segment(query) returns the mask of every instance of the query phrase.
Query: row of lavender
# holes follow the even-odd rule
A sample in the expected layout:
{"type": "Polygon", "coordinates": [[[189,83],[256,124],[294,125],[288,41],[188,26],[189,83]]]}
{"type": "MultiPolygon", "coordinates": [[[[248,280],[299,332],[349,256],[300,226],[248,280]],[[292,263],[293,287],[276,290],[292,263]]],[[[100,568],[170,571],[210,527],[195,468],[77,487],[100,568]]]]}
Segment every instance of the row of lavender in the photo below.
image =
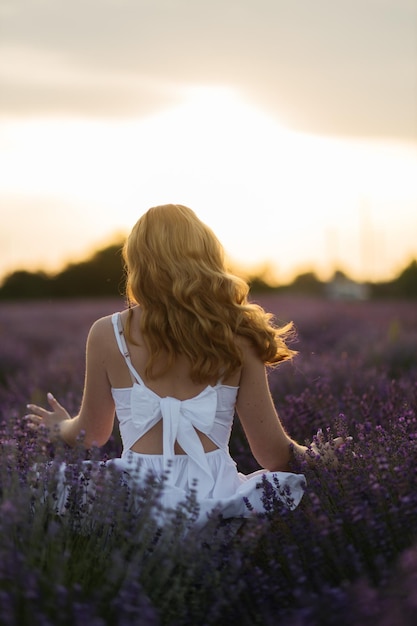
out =
{"type": "MultiPolygon", "coordinates": [[[[150,514],[155,493],[151,483],[139,495],[140,513],[132,517],[130,496],[118,487],[118,477],[96,475],[94,499],[79,478],[78,468],[86,453],[52,447],[29,432],[22,418],[27,401],[44,403],[49,389],[74,413],[78,409],[84,374],[84,343],[91,321],[123,307],[122,301],[7,304],[0,309],[0,408],[1,412],[0,509],[0,624],[86,624],[220,624],[229,623],[297,626],[413,624],[416,607],[417,540],[417,314],[413,303],[330,302],[269,296],[261,302],[282,321],[294,320],[299,335],[295,347],[300,353],[293,363],[281,365],[269,378],[279,412],[290,434],[302,443],[322,428],[328,438],[341,434],[354,437],[340,453],[337,467],[297,467],[307,475],[308,487],[301,505],[293,512],[285,512],[264,484],[265,516],[246,523],[236,535],[234,526],[212,519],[203,533],[188,528],[195,506],[191,496],[161,532],[150,514]],[[72,461],[65,479],[73,486],[65,516],[54,515],[58,464],[64,459],[72,461]]],[[[256,468],[241,431],[236,424],[230,448],[242,472],[256,468]]],[[[117,431],[105,449],[93,454],[102,458],[114,457],[121,451],[117,431]]]]}

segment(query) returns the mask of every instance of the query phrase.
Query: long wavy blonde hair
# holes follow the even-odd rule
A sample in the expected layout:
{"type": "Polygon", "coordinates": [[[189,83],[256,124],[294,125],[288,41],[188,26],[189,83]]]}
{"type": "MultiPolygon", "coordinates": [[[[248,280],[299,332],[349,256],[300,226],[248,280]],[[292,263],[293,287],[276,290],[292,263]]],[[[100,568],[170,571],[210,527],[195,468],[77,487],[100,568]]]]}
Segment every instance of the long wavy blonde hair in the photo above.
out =
{"type": "MultiPolygon", "coordinates": [[[[125,244],[123,251],[127,274],[126,290],[129,305],[138,304],[142,307],[141,332],[149,354],[145,375],[151,379],[170,369],[178,354],[186,354],[191,365],[190,376],[196,382],[203,383],[226,378],[242,366],[242,354],[235,336],[248,337],[259,356],[266,365],[273,365],[290,358],[296,353],[286,345],[286,338],[292,329],[291,323],[279,328],[274,325],[271,314],[267,313],[258,305],[248,302],[249,287],[245,281],[226,271],[222,246],[210,228],[198,219],[192,210],[182,205],[169,204],[150,208],[135,224],[125,244]],[[167,367],[155,373],[155,365],[162,354],[167,367]]],[[[126,330],[127,338],[132,342],[131,319],[129,315],[126,330]]]]}

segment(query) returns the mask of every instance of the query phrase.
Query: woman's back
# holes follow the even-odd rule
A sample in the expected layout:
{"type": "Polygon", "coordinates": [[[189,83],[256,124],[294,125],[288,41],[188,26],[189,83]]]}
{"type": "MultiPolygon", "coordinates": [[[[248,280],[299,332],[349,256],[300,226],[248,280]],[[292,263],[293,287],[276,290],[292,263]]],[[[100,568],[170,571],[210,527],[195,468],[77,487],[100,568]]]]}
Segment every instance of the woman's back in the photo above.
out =
{"type": "MultiPolygon", "coordinates": [[[[121,313],[119,322],[120,328],[119,332],[126,347],[118,345],[109,317],[101,321],[107,326],[106,332],[109,336],[107,341],[108,349],[107,366],[108,378],[114,394],[131,388],[135,382],[135,378],[139,378],[145,389],[161,399],[168,397],[183,401],[196,398],[206,389],[210,386],[215,387],[219,382],[223,385],[237,390],[241,372],[237,371],[225,381],[211,381],[209,385],[204,383],[197,383],[192,380],[190,374],[190,363],[184,355],[178,354],[169,369],[165,369],[167,355],[162,354],[155,364],[155,371],[161,370],[161,374],[149,380],[145,374],[148,352],[140,330],[141,308],[138,306],[131,309],[130,331],[132,342],[126,342],[124,331],[126,324],[128,311],[121,313]],[[125,350],[129,355],[129,359],[133,370],[137,376],[132,373],[125,358],[125,350]]],[[[163,421],[159,420],[153,427],[146,432],[130,447],[132,451],[143,454],[163,454],[163,421]]],[[[208,436],[196,429],[205,452],[214,451],[218,446],[208,436]]],[[[176,441],[174,450],[177,455],[185,452],[176,441]]]]}
{"type": "MultiPolygon", "coordinates": [[[[175,358],[175,362],[167,371],[163,371],[151,380],[146,377],[145,370],[149,355],[140,330],[141,309],[139,305],[131,309],[130,331],[133,342],[126,341],[132,363],[146,385],[161,397],[168,396],[175,397],[182,400],[196,396],[206,387],[208,383],[194,383],[190,376],[190,363],[184,355],[178,354],[175,358]]],[[[127,367],[114,339],[113,332],[109,323],[109,344],[111,359],[108,364],[108,371],[111,387],[129,387],[132,383],[131,376],[127,367]]],[[[237,371],[222,382],[227,385],[239,386],[240,371],[237,371]]],[[[155,373],[164,369],[166,364],[167,354],[162,354],[155,364],[155,373]]],[[[122,326],[125,330],[129,311],[123,311],[121,315],[122,326]]],[[[213,385],[220,381],[213,380],[209,383],[213,385]]]]}

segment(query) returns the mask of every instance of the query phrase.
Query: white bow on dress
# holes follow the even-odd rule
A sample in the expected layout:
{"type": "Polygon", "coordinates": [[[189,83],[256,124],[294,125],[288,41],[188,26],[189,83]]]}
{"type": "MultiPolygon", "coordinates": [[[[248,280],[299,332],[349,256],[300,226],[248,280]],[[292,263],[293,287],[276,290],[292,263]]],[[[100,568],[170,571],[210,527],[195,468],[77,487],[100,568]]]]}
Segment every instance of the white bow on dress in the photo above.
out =
{"type": "Polygon", "coordinates": [[[200,477],[196,486],[199,497],[207,497],[214,484],[214,479],[210,470],[202,444],[196,430],[208,435],[212,430],[217,408],[217,393],[213,387],[208,386],[197,396],[182,401],[172,397],[160,397],[150,389],[137,383],[133,384],[131,396],[132,422],[139,432],[138,437],[142,436],[161,419],[163,420],[163,455],[165,468],[168,472],[168,482],[169,480],[169,461],[175,456],[174,447],[176,440],[189,458],[189,471],[190,485],[194,474],[200,477]],[[198,467],[200,472],[192,471],[198,467]]]}

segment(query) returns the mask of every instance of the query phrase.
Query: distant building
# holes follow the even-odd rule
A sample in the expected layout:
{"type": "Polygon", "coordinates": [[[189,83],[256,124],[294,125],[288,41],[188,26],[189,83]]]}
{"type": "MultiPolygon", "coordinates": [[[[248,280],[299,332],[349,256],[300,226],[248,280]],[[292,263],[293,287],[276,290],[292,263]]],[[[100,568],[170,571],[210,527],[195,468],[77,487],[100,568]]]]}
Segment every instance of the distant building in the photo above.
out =
{"type": "Polygon", "coordinates": [[[325,285],[325,294],[329,299],[338,300],[365,300],[370,297],[370,293],[368,285],[361,283],[357,283],[346,276],[341,272],[336,272],[333,278],[325,285]]]}

